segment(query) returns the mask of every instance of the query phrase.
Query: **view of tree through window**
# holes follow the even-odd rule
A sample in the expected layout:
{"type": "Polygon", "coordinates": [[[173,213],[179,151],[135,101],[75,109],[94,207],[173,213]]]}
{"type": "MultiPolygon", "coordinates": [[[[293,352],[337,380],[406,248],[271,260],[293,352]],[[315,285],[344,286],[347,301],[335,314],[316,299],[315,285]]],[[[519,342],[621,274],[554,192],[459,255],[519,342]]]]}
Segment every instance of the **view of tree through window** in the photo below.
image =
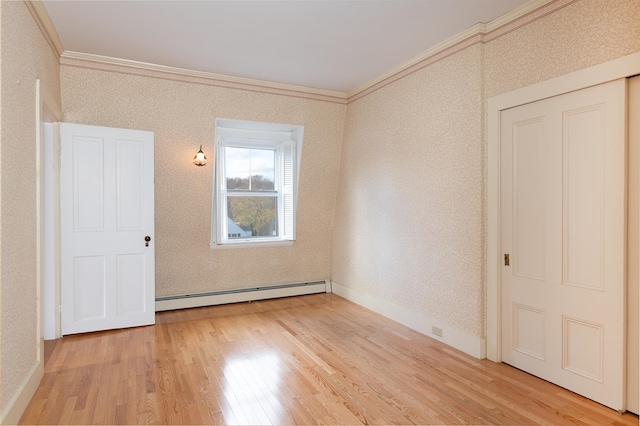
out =
{"type": "Polygon", "coordinates": [[[275,190],[275,149],[264,149],[225,147],[225,170],[227,189],[229,193],[227,200],[227,215],[231,222],[238,227],[233,232],[229,229],[228,238],[241,238],[261,236],[278,236],[277,196],[271,195],[275,190]]]}
{"type": "MultiPolygon", "coordinates": [[[[228,233],[232,235],[237,235],[235,238],[241,238],[251,236],[278,236],[277,223],[277,197],[241,197],[229,196],[227,200],[228,217],[245,232],[228,233]]],[[[230,239],[235,237],[229,236],[230,239]]]]}

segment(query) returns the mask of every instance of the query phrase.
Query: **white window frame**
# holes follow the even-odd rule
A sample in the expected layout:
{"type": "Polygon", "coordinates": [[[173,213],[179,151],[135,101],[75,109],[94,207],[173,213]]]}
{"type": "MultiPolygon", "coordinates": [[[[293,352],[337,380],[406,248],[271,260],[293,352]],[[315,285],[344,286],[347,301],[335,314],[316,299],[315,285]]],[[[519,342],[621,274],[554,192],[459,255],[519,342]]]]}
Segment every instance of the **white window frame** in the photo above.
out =
{"type": "Polygon", "coordinates": [[[289,246],[294,243],[298,185],[303,134],[304,128],[300,126],[221,119],[217,119],[216,123],[212,210],[211,235],[210,248],[215,249],[282,246],[289,246]],[[262,193],[245,193],[234,191],[237,195],[264,196],[277,196],[278,237],[228,238],[227,199],[226,176],[224,170],[224,151],[225,147],[233,147],[263,149],[274,149],[276,153],[275,190],[262,193]],[[285,168],[288,172],[285,179],[285,168]]]}

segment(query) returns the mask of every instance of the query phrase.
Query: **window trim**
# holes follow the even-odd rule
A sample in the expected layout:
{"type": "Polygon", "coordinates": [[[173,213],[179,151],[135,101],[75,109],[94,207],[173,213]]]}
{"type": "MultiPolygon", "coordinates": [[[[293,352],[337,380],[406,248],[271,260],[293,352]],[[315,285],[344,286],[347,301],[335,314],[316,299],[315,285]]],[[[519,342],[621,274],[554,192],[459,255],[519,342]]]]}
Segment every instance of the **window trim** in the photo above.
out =
{"type": "Polygon", "coordinates": [[[295,222],[297,203],[297,190],[298,186],[302,143],[304,127],[300,126],[275,124],[222,119],[216,119],[216,136],[215,134],[212,212],[210,249],[224,249],[262,247],[289,246],[293,245],[296,237],[295,230],[295,222]],[[276,173],[275,180],[278,189],[267,194],[256,193],[257,196],[278,194],[277,204],[278,210],[279,236],[275,237],[266,236],[262,237],[240,238],[229,239],[224,233],[226,226],[217,218],[221,215],[226,216],[226,200],[228,195],[223,170],[224,149],[229,146],[260,149],[276,149],[276,173]],[[290,146],[292,150],[290,158],[293,175],[291,183],[286,189],[284,171],[285,152],[290,146]],[[292,210],[289,216],[289,222],[285,222],[285,195],[290,195],[287,202],[292,203],[292,210]]]}
{"type": "Polygon", "coordinates": [[[258,242],[256,241],[238,240],[234,240],[226,243],[217,244],[211,243],[209,247],[213,250],[240,249],[241,248],[256,248],[279,247],[286,247],[294,245],[294,240],[263,241],[258,242]]]}

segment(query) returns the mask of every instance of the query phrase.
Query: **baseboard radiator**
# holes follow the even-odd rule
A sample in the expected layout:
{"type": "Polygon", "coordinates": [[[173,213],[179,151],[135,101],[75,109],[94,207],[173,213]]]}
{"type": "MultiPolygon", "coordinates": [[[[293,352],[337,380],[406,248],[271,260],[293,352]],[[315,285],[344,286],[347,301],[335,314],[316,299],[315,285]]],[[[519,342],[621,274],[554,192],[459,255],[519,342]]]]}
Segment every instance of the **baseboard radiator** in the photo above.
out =
{"type": "Polygon", "coordinates": [[[155,308],[156,312],[163,311],[217,305],[253,301],[310,294],[330,292],[331,285],[329,280],[319,281],[268,286],[251,288],[225,290],[202,293],[160,297],[155,297],[155,308]]]}

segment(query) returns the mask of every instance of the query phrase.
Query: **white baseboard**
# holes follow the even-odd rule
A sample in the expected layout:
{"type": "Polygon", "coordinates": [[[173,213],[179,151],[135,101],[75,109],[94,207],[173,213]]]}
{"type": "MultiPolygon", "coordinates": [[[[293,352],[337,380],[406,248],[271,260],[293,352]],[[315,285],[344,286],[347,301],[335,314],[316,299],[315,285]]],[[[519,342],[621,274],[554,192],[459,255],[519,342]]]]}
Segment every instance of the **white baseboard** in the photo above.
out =
{"type": "Polygon", "coordinates": [[[180,297],[156,300],[155,305],[155,312],[171,310],[227,304],[294,296],[330,292],[330,284],[328,280],[324,280],[326,281],[297,286],[276,286],[272,288],[267,287],[251,290],[242,290],[235,292],[221,292],[221,294],[201,295],[194,295],[187,297],[180,297]]]}
{"type": "Polygon", "coordinates": [[[483,337],[472,335],[417,313],[384,300],[349,288],[332,281],[331,285],[333,293],[402,324],[427,336],[435,339],[477,358],[481,359],[486,358],[486,339],[483,337]],[[432,327],[439,327],[442,331],[442,337],[432,334],[432,327]]]}
{"type": "Polygon", "coordinates": [[[17,425],[21,417],[36,391],[40,383],[44,373],[43,365],[43,361],[39,360],[34,366],[29,373],[18,389],[15,395],[12,397],[5,410],[2,411],[0,418],[0,424],[5,425],[17,425]]]}

